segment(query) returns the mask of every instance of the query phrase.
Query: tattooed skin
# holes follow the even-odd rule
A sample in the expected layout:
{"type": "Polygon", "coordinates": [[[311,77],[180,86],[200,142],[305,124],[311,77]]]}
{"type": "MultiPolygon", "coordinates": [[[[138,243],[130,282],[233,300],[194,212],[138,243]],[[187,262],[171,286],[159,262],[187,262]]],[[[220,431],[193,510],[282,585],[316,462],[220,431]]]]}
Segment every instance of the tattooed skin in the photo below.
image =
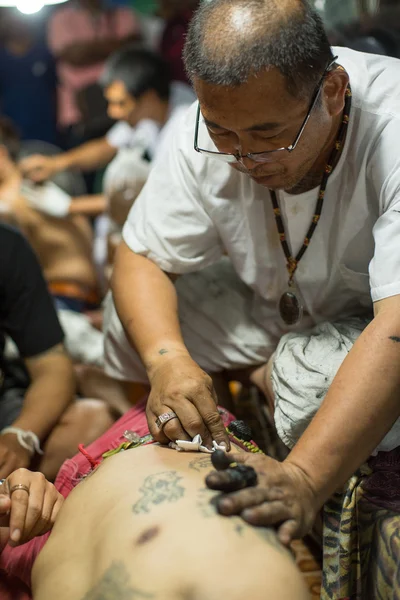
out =
{"type": "Polygon", "coordinates": [[[164,355],[169,352],[167,351],[169,350],[164,349],[160,349],[159,352],[160,355],[164,355]]]}
{"type": "Polygon", "coordinates": [[[186,489],[178,483],[184,478],[178,475],[176,471],[168,471],[162,473],[151,475],[145,478],[144,482],[139,490],[141,497],[133,507],[133,512],[136,514],[149,513],[153,507],[165,503],[171,503],[179,501],[183,497],[186,489]]]}
{"type": "Polygon", "coordinates": [[[390,338],[389,339],[395,342],[399,343],[400,341],[400,337],[394,336],[390,336],[390,338]]]}
{"type": "MultiPolygon", "coordinates": [[[[279,541],[275,532],[272,528],[266,527],[259,527],[246,524],[241,517],[231,516],[229,517],[223,517],[231,524],[234,531],[241,537],[250,531],[252,531],[268,544],[281,552],[287,555],[287,549],[283,547],[279,541]]],[[[217,505],[217,503],[222,494],[213,492],[207,488],[203,488],[198,491],[197,501],[197,505],[203,517],[208,519],[219,516],[217,505]]]]}
{"type": "Polygon", "coordinates": [[[92,590],[87,593],[82,600],[157,600],[155,595],[136,588],[132,587],[130,583],[130,576],[128,571],[122,562],[114,562],[104,574],[100,581],[94,586],[92,590]]]}
{"type": "Polygon", "coordinates": [[[189,463],[189,468],[194,470],[201,473],[202,469],[212,469],[212,465],[211,458],[207,456],[208,457],[204,457],[198,458],[194,460],[189,463]]]}

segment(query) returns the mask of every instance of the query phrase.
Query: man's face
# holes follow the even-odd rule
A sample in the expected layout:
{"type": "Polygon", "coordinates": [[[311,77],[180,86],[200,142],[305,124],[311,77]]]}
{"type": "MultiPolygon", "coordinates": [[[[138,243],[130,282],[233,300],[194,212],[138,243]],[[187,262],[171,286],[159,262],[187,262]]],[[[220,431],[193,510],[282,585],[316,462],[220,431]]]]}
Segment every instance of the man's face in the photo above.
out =
{"type": "MultiPolygon", "coordinates": [[[[243,154],[267,151],[289,146],[293,143],[307,114],[313,96],[313,92],[306,98],[296,98],[288,92],[284,78],[276,68],[267,72],[253,76],[243,85],[236,87],[227,87],[212,85],[198,79],[195,82],[195,90],[199,98],[201,109],[210,137],[220,152],[238,153],[243,154]]],[[[315,164],[329,137],[333,120],[323,105],[318,104],[314,110],[296,149],[292,153],[282,152],[271,162],[261,164],[244,157],[242,162],[233,163],[232,167],[247,174],[259,184],[272,189],[284,189],[289,190],[302,181],[315,164]]]]}
{"type": "Polygon", "coordinates": [[[108,114],[110,118],[119,121],[124,121],[128,123],[132,126],[136,125],[139,119],[140,101],[135,100],[133,96],[129,94],[123,82],[119,81],[115,81],[103,91],[108,104],[108,114]]]}

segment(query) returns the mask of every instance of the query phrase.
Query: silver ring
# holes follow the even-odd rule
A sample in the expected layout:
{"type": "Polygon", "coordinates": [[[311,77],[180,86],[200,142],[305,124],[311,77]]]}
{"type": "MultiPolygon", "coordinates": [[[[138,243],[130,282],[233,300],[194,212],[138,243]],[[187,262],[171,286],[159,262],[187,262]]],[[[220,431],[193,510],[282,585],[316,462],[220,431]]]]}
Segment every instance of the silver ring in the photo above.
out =
{"type": "Polygon", "coordinates": [[[20,490],[27,492],[29,496],[30,492],[29,487],[23,484],[17,484],[10,488],[10,498],[13,493],[14,492],[20,490]]]}
{"type": "Polygon", "coordinates": [[[161,429],[171,420],[177,417],[176,413],[175,413],[171,411],[171,412],[164,413],[158,416],[155,422],[158,428],[161,429]]]}

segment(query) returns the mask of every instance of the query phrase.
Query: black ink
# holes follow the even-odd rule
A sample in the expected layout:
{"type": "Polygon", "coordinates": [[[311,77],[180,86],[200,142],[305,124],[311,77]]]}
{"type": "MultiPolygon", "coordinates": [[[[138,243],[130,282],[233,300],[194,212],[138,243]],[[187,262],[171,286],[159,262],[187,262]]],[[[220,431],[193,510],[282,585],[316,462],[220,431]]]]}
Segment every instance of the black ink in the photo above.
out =
{"type": "Polygon", "coordinates": [[[189,468],[190,468],[200,473],[202,469],[207,469],[205,468],[211,469],[212,465],[210,457],[206,456],[208,457],[204,457],[200,458],[194,460],[189,463],[189,468]]]}
{"type": "Polygon", "coordinates": [[[211,489],[227,493],[240,490],[249,487],[253,487],[257,485],[258,481],[258,477],[256,472],[252,467],[245,465],[239,465],[217,473],[211,473],[206,479],[206,485],[211,489]]]}
{"type": "Polygon", "coordinates": [[[227,470],[232,463],[232,462],[231,458],[222,450],[215,450],[211,456],[211,460],[212,464],[217,471],[227,470]]]}
{"type": "Polygon", "coordinates": [[[159,350],[159,354],[162,355],[166,355],[164,354],[168,353],[168,350],[164,349],[160,349],[162,350],[159,350]]]}
{"type": "Polygon", "coordinates": [[[114,562],[108,570],[104,574],[100,581],[86,594],[82,600],[114,600],[118,597],[118,600],[152,600],[156,598],[153,594],[147,593],[136,588],[131,587],[130,582],[130,573],[122,562],[114,562]]]}
{"type": "Polygon", "coordinates": [[[400,337],[396,336],[390,336],[390,338],[389,339],[395,342],[400,343],[400,337]]]}
{"type": "Polygon", "coordinates": [[[133,507],[134,514],[149,513],[153,507],[167,502],[169,503],[176,502],[184,496],[185,490],[179,483],[182,477],[178,475],[176,471],[169,471],[163,473],[151,475],[146,478],[142,486],[139,490],[143,496],[133,507]]]}
{"type": "Polygon", "coordinates": [[[160,529],[157,525],[146,530],[140,535],[135,544],[138,545],[143,545],[149,542],[159,535],[160,531],[160,529]]]}

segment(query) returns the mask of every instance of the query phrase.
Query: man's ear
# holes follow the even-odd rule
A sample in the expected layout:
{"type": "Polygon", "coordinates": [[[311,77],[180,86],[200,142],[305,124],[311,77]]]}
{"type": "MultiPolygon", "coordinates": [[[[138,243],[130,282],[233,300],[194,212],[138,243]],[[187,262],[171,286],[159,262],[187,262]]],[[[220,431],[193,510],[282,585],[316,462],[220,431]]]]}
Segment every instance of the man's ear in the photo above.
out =
{"type": "Polygon", "coordinates": [[[345,103],[345,96],[349,81],[349,77],[346,71],[337,68],[336,70],[328,74],[324,84],[323,94],[324,102],[329,112],[330,116],[335,117],[339,115],[343,111],[345,103]]]}

